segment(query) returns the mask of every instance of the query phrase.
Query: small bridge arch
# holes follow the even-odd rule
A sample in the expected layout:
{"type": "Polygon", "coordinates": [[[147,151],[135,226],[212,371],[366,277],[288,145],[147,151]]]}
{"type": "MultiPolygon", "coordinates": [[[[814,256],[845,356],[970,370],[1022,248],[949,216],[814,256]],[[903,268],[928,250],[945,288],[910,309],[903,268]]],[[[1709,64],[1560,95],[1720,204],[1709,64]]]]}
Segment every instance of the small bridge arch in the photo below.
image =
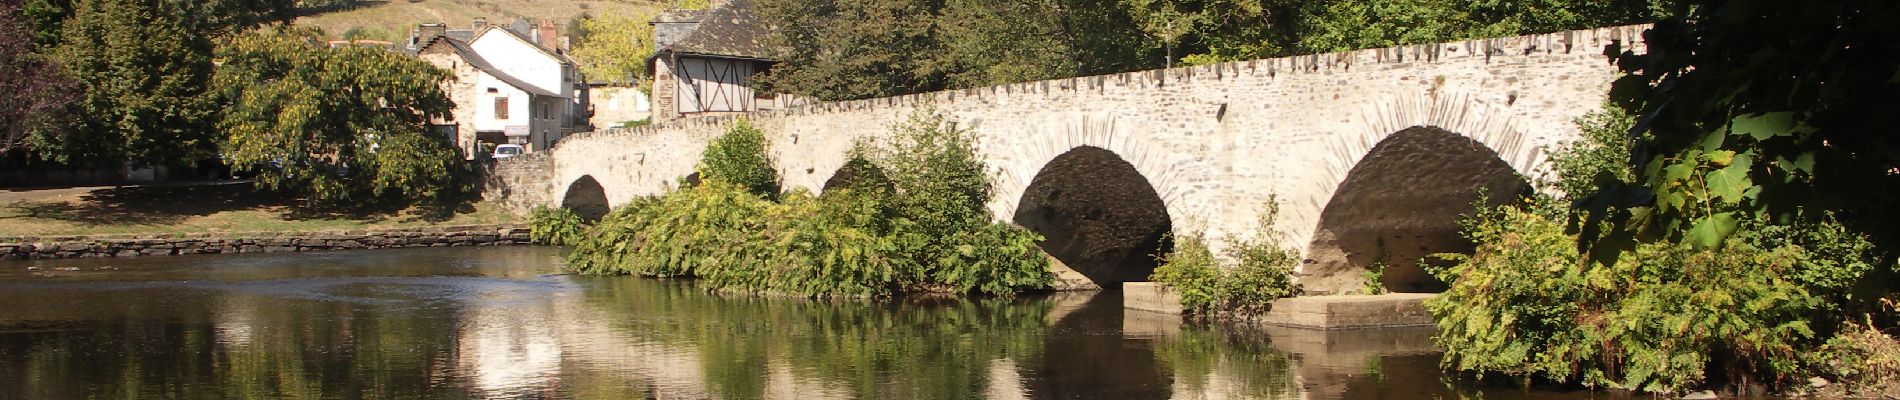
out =
{"type": "Polygon", "coordinates": [[[565,193],[562,199],[561,206],[570,210],[584,219],[591,221],[597,221],[606,215],[611,209],[604,187],[592,175],[584,175],[566,186],[565,193]]]}

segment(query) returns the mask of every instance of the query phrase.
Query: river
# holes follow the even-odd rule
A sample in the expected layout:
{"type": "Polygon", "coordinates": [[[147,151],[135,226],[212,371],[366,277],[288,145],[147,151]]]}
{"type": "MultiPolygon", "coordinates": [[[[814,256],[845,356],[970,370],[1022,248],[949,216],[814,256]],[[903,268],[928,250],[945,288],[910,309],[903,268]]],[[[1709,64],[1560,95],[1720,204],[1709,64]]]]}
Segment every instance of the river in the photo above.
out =
{"type": "Polygon", "coordinates": [[[1558,399],[1623,397],[1613,393],[1533,391],[1511,383],[1450,378],[1439,370],[1427,329],[1320,332],[1286,329],[1222,329],[1181,325],[1173,317],[1121,309],[1118,293],[1068,293],[1001,299],[920,299],[877,301],[821,301],[711,295],[690,282],[558,274],[561,250],[543,247],[487,247],[0,262],[0,399],[163,398],[285,398],[866,399],[1558,399]]]}

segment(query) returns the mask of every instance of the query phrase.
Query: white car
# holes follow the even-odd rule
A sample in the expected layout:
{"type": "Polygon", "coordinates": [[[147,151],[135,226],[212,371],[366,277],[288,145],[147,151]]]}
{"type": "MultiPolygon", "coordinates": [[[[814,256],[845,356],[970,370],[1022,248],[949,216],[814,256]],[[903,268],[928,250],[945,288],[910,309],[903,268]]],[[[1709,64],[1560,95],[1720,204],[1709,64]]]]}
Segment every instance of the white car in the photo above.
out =
{"type": "Polygon", "coordinates": [[[525,149],[523,146],[515,144],[502,144],[496,146],[491,157],[494,159],[503,159],[521,155],[525,153],[525,149]]]}

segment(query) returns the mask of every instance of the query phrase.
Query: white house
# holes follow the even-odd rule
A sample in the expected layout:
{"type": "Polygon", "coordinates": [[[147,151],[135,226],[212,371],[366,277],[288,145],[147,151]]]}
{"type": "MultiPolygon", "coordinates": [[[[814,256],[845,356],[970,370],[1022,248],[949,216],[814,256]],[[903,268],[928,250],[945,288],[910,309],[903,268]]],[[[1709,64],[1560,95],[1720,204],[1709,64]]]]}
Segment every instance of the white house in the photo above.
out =
{"type": "MultiPolygon", "coordinates": [[[[562,54],[559,47],[546,48],[509,30],[498,27],[483,27],[467,42],[450,36],[424,34],[417,55],[421,59],[454,72],[454,78],[445,89],[457,105],[453,125],[445,124],[445,130],[452,130],[458,144],[471,156],[484,150],[482,144],[521,144],[531,152],[549,148],[569,133],[588,130],[586,108],[587,88],[574,62],[562,54]]],[[[552,39],[553,25],[544,23],[542,30],[552,39]]],[[[553,46],[554,40],[542,40],[553,46]]]]}

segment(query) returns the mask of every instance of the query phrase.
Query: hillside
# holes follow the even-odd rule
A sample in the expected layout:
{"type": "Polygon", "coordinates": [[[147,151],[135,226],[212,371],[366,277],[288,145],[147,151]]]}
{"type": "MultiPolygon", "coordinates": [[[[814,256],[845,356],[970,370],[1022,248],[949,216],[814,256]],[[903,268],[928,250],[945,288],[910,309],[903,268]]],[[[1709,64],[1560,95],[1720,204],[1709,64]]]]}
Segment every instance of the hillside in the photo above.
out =
{"type": "Polygon", "coordinates": [[[566,29],[571,19],[583,15],[625,14],[637,9],[654,6],[655,2],[642,0],[596,1],[572,0],[397,0],[365,2],[362,6],[298,17],[296,25],[319,28],[332,38],[341,38],[352,30],[358,30],[358,38],[397,41],[405,38],[418,23],[443,22],[454,28],[466,28],[475,17],[485,17],[493,23],[505,23],[520,17],[537,19],[554,18],[566,29]]]}

